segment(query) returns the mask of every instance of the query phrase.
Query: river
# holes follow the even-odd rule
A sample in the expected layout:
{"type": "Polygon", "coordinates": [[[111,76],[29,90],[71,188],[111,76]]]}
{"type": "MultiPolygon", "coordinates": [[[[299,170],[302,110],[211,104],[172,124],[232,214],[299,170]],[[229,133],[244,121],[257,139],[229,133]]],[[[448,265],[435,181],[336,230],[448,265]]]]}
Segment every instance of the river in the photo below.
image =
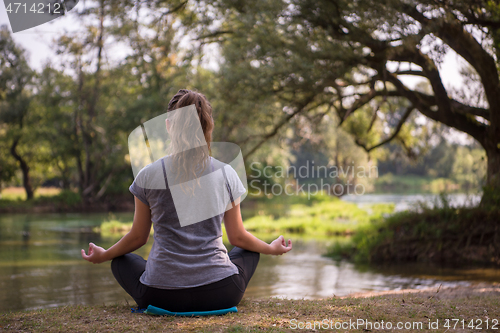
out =
{"type": "MultiPolygon", "coordinates": [[[[109,262],[98,265],[91,264],[81,259],[80,248],[87,248],[90,241],[105,247],[111,246],[116,240],[105,238],[91,230],[110,217],[106,214],[73,214],[3,214],[0,219],[0,311],[47,308],[73,304],[108,304],[127,301],[132,307],[135,303],[120,287],[113,277],[109,262]]],[[[273,296],[300,299],[310,299],[344,295],[366,291],[374,291],[445,286],[466,285],[474,281],[500,281],[500,270],[491,268],[447,268],[415,264],[360,267],[346,261],[336,261],[322,256],[331,241],[303,239],[294,239],[294,249],[285,255],[276,257],[262,255],[258,268],[247,289],[246,296],[265,297],[273,296]]],[[[400,195],[367,194],[357,197],[346,197],[342,199],[361,205],[378,202],[394,202],[397,210],[408,209],[419,199],[434,203],[435,195],[400,195]]],[[[478,198],[472,198],[456,193],[450,197],[454,203],[476,202],[478,198]]],[[[134,213],[115,213],[114,218],[121,221],[131,221],[134,213]]],[[[146,258],[151,246],[152,236],[150,242],[136,252],[146,258]]]]}

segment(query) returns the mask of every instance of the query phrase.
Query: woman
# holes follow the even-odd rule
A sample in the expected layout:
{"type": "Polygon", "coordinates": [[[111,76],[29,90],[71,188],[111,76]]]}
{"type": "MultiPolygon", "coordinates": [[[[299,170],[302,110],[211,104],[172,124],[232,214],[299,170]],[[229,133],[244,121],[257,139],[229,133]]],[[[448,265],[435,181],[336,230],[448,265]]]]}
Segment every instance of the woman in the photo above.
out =
{"type": "MultiPolygon", "coordinates": [[[[182,89],[170,100],[167,111],[171,111],[191,105],[195,105],[207,147],[169,155],[145,167],[140,173],[146,174],[151,170],[163,169],[164,175],[166,170],[178,170],[175,177],[165,177],[166,189],[149,189],[138,183],[139,174],[129,188],[134,195],[135,209],[133,225],[129,233],[107,250],[90,242],[88,254],[82,249],[82,258],[93,263],[100,263],[110,260],[113,274],[118,282],[135,301],[141,309],[151,305],[176,312],[217,310],[236,306],[240,301],[259,261],[259,254],[281,255],[292,249],[291,239],[286,243],[282,235],[269,244],[255,237],[244,228],[240,211],[239,198],[246,191],[232,167],[225,177],[218,180],[222,185],[225,181],[230,184],[232,189],[230,207],[226,212],[198,223],[181,226],[168,184],[178,176],[189,177],[189,172],[197,174],[210,172],[214,164],[221,163],[208,155],[214,123],[211,105],[203,94],[193,91],[182,89]],[[147,261],[132,252],[143,246],[148,240],[152,224],[155,230],[153,245],[147,261]],[[224,218],[224,224],[229,241],[234,247],[228,254],[222,242],[221,222],[224,218]],[[187,157],[199,161],[195,167],[186,167],[187,157]]],[[[172,134],[177,129],[179,133],[184,133],[176,123],[170,123],[167,119],[167,130],[172,134]]],[[[194,190],[188,188],[186,192],[194,190]]]]}

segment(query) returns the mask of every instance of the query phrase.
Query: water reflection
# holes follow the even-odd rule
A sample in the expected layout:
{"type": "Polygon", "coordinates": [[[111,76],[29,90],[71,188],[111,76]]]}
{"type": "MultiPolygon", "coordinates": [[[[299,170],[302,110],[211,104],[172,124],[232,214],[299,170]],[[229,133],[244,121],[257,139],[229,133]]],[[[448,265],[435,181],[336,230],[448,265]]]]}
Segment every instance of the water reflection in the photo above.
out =
{"type": "MultiPolygon", "coordinates": [[[[100,234],[91,230],[107,219],[107,214],[18,214],[0,216],[0,311],[44,308],[70,304],[109,304],[126,300],[131,306],[135,303],[120,287],[112,275],[109,262],[95,266],[81,259],[80,249],[88,247],[90,241],[107,248],[117,240],[102,238],[100,234]]],[[[494,269],[461,269],[423,268],[417,265],[406,265],[362,268],[345,261],[337,262],[322,256],[329,243],[325,241],[301,241],[294,238],[294,250],[285,255],[277,257],[262,255],[258,268],[247,290],[247,296],[265,297],[276,296],[291,298],[320,298],[372,290],[385,290],[469,283],[456,281],[476,280],[500,281],[499,271],[494,269]]],[[[133,213],[115,214],[114,218],[121,221],[132,221],[133,213]]],[[[146,258],[151,247],[152,237],[150,243],[136,252],[146,258]]]]}
{"type": "MultiPolygon", "coordinates": [[[[79,249],[87,246],[90,241],[107,246],[112,245],[113,241],[101,239],[100,234],[92,232],[92,227],[101,224],[107,217],[103,214],[80,215],[50,214],[38,215],[19,214],[0,216],[0,303],[0,311],[53,307],[65,304],[98,304],[114,302],[129,298],[127,294],[117,287],[110,270],[110,264],[94,265],[85,262],[81,259],[79,249]]],[[[119,220],[130,220],[134,216],[129,213],[120,215],[119,220]]]]}
{"type": "MultiPolygon", "coordinates": [[[[262,256],[258,268],[247,289],[247,295],[262,297],[272,296],[296,299],[311,299],[345,295],[367,291],[374,291],[397,290],[409,288],[421,288],[445,286],[467,285],[470,283],[464,280],[468,275],[459,270],[448,269],[442,270],[438,267],[431,269],[427,268],[425,277],[419,273],[420,265],[405,265],[403,271],[399,270],[397,266],[387,266],[382,269],[379,267],[360,269],[350,262],[344,261],[337,262],[322,256],[327,243],[315,241],[300,242],[295,242],[294,249],[285,256],[279,257],[262,256]]],[[[489,274],[492,281],[500,281],[500,271],[495,268],[477,270],[480,275],[489,274]]]]}
{"type": "Polygon", "coordinates": [[[50,267],[18,266],[2,267],[2,273],[0,277],[0,285],[3,291],[0,297],[0,311],[24,309],[34,309],[52,307],[68,304],[100,304],[114,302],[129,297],[116,286],[116,282],[110,272],[109,264],[100,265],[95,267],[73,263],[51,265],[50,267]]]}

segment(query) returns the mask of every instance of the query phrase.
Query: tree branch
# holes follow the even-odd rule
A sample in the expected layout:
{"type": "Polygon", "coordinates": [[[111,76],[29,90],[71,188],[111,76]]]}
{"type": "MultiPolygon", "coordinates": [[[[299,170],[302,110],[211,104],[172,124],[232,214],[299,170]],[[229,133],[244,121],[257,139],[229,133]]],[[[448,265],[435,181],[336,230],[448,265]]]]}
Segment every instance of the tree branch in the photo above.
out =
{"type": "Polygon", "coordinates": [[[411,90],[404,85],[395,75],[389,74],[388,79],[396,88],[401,95],[402,96],[407,98],[414,106],[418,110],[427,117],[440,122],[448,126],[453,127],[472,136],[479,142],[485,144],[486,132],[489,127],[476,121],[473,117],[469,117],[460,113],[456,112],[447,113],[440,110],[438,111],[433,111],[431,107],[437,104],[434,96],[434,103],[429,104],[428,101],[430,96],[411,90]]]}
{"type": "Polygon", "coordinates": [[[434,92],[436,102],[441,112],[449,114],[452,112],[451,105],[446,89],[443,84],[439,71],[433,60],[428,55],[424,54],[414,45],[403,45],[391,48],[388,59],[398,61],[405,60],[413,62],[422,67],[422,72],[428,80],[429,80],[434,92]]]}
{"type": "Polygon", "coordinates": [[[461,23],[457,23],[446,22],[444,18],[434,18],[431,20],[427,18],[414,7],[409,5],[403,5],[403,7],[408,14],[417,21],[421,23],[423,28],[433,33],[440,38],[456,52],[472,65],[479,75],[485,90],[488,102],[491,112],[490,122],[491,126],[491,132],[498,136],[500,132],[500,79],[495,60],[476,40],[471,34],[465,31],[461,23]]]}
{"type": "Polygon", "coordinates": [[[363,95],[354,102],[349,109],[348,108],[342,116],[341,114],[339,126],[346,120],[349,115],[355,111],[368,103],[375,97],[378,95],[376,90],[375,89],[371,89],[369,93],[363,95]]]}
{"type": "Polygon", "coordinates": [[[373,150],[389,142],[395,138],[398,134],[411,113],[415,108],[413,105],[406,109],[402,117],[399,121],[396,127],[394,132],[388,137],[377,144],[369,148],[367,148],[367,146],[360,142],[359,138],[355,139],[356,144],[361,147],[368,153],[373,150]]]}
{"type": "Polygon", "coordinates": [[[340,119],[339,126],[346,120],[348,116],[371,101],[373,98],[381,96],[388,97],[398,97],[401,95],[397,91],[391,90],[393,91],[387,91],[383,90],[379,91],[372,89],[369,93],[360,95],[360,97],[346,110],[344,110],[344,114],[339,114],[340,119]]]}
{"type": "Polygon", "coordinates": [[[229,33],[233,33],[233,31],[231,30],[219,30],[221,31],[216,31],[212,33],[204,35],[198,36],[199,37],[192,39],[195,40],[197,40],[196,41],[208,38],[216,37],[221,35],[229,33]]]}
{"type": "Polygon", "coordinates": [[[408,75],[419,76],[426,77],[425,73],[422,71],[407,70],[405,71],[400,71],[394,72],[391,74],[400,75],[408,75]]]}
{"type": "Polygon", "coordinates": [[[295,111],[289,114],[285,117],[277,124],[274,127],[271,131],[263,136],[262,140],[257,143],[252,149],[244,155],[244,159],[248,158],[248,157],[254,153],[266,142],[277,134],[280,128],[286,124],[294,117],[298,114],[302,113],[306,108],[309,103],[313,101],[317,94],[314,94],[309,97],[297,107],[295,111]]]}

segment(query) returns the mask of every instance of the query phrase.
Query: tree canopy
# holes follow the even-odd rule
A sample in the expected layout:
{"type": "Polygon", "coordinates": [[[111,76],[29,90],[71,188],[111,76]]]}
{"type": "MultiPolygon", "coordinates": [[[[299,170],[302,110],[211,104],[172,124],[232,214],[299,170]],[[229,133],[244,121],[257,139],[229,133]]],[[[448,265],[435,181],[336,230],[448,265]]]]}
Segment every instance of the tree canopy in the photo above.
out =
{"type": "MultiPolygon", "coordinates": [[[[411,154],[415,136],[424,133],[415,122],[415,111],[435,122],[439,122],[471,136],[485,149],[488,160],[487,177],[487,198],[496,202],[500,185],[500,88],[499,71],[500,39],[500,4],[487,0],[462,1],[432,0],[386,0],[382,1],[366,0],[318,0],[256,1],[251,3],[221,0],[201,6],[199,34],[203,43],[218,43],[221,47],[222,62],[221,75],[225,75],[228,91],[241,96],[243,92],[249,99],[262,100],[265,96],[280,103],[266,119],[275,119],[271,128],[267,126],[253,136],[257,149],[287,123],[301,115],[321,117],[333,111],[355,136],[358,144],[369,152],[395,139],[411,154]],[[458,91],[445,86],[438,67],[445,53],[455,51],[468,64],[463,70],[465,84],[458,91]],[[430,89],[405,83],[404,76],[421,77],[430,89]],[[318,111],[320,106],[326,106],[326,110],[318,111]]],[[[254,113],[258,112],[259,105],[255,104],[254,113]]]]}
{"type": "MultiPolygon", "coordinates": [[[[500,186],[500,85],[499,81],[500,7],[495,1],[395,0],[317,0],[258,0],[251,3],[229,0],[203,1],[120,1],[98,0],[71,11],[80,24],[80,32],[61,32],[53,46],[58,55],[38,72],[29,68],[22,49],[15,45],[6,27],[0,33],[0,88],[0,154],[10,157],[0,159],[0,182],[12,179],[16,168],[22,169],[24,184],[29,198],[40,181],[36,174],[59,178],[64,189],[75,183],[87,202],[101,198],[105,193],[124,191],[131,177],[127,146],[128,133],[143,122],[165,112],[169,99],[180,88],[198,89],[208,97],[215,109],[216,141],[232,141],[241,145],[245,156],[261,159],[277,156],[283,160],[292,156],[288,150],[309,139],[324,158],[346,164],[354,160],[369,163],[350,145],[355,144],[373,157],[387,143],[396,144],[410,157],[422,154],[433,137],[444,125],[470,135],[485,151],[488,160],[486,197],[495,202],[500,186]],[[446,86],[438,68],[446,52],[454,52],[462,58],[464,84],[459,89],[446,86]],[[209,67],[209,46],[219,45],[209,67]],[[421,79],[420,84],[409,84],[408,76],[421,79]],[[348,142],[345,133],[353,137],[348,142]]],[[[452,167],[451,161],[447,170],[469,170],[452,167]]]]}

